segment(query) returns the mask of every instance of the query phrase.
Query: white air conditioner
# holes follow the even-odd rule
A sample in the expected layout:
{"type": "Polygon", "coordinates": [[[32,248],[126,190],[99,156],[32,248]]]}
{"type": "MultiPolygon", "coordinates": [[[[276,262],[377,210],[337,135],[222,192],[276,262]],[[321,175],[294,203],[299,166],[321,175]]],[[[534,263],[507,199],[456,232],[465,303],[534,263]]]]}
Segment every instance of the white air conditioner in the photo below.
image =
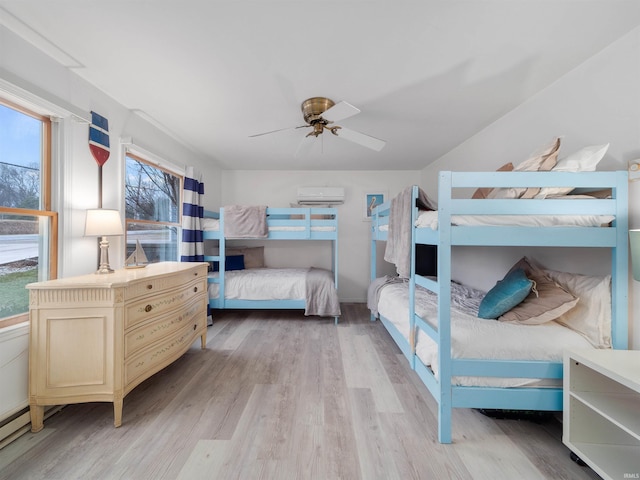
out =
{"type": "Polygon", "coordinates": [[[338,205],[344,203],[344,187],[298,187],[297,196],[297,202],[301,205],[338,205]]]}

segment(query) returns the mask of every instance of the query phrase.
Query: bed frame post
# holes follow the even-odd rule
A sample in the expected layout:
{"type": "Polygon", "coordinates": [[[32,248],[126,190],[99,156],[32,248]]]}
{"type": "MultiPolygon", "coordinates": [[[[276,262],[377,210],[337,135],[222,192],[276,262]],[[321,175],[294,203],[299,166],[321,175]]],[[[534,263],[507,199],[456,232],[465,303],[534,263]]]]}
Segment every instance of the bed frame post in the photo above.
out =
{"type": "MultiPolygon", "coordinates": [[[[338,290],[338,239],[339,238],[338,231],[338,223],[336,220],[335,233],[335,240],[332,241],[333,256],[333,260],[332,270],[334,274],[334,285],[337,292],[338,290]]],[[[340,317],[336,316],[334,318],[334,324],[338,326],[339,318],[340,317]]],[[[333,218],[337,218],[337,215],[333,218]]]]}
{"type": "MultiPolygon", "coordinates": [[[[370,285],[377,277],[377,240],[374,235],[375,230],[376,232],[377,214],[377,208],[373,209],[370,226],[369,232],[370,230],[370,285]]],[[[376,316],[372,312],[370,315],[370,319],[372,322],[377,320],[376,316]]]]}
{"type": "Polygon", "coordinates": [[[438,419],[438,434],[440,443],[452,443],[452,400],[451,377],[452,368],[451,351],[451,326],[450,322],[451,294],[451,209],[452,187],[452,171],[439,173],[438,200],[438,208],[439,212],[437,281],[438,285],[438,329],[439,385],[438,408],[439,412],[438,419]]]}
{"type": "Polygon", "coordinates": [[[612,192],[616,202],[615,224],[617,233],[616,240],[616,245],[612,250],[612,337],[611,341],[613,349],[628,349],[628,303],[629,273],[628,250],[629,246],[628,231],[628,171],[617,171],[616,185],[612,192]]]}
{"type": "Polygon", "coordinates": [[[226,242],[224,232],[224,208],[221,206],[219,217],[219,229],[220,233],[219,238],[219,251],[218,249],[219,257],[219,309],[225,309],[225,292],[226,252],[226,242]]]}
{"type": "Polygon", "coordinates": [[[418,214],[418,209],[416,201],[418,197],[419,187],[415,185],[412,186],[410,222],[411,228],[410,268],[409,281],[409,339],[411,355],[410,363],[413,370],[415,370],[416,360],[416,337],[415,314],[415,269],[416,253],[415,249],[416,241],[416,229],[415,225],[418,214]]]}

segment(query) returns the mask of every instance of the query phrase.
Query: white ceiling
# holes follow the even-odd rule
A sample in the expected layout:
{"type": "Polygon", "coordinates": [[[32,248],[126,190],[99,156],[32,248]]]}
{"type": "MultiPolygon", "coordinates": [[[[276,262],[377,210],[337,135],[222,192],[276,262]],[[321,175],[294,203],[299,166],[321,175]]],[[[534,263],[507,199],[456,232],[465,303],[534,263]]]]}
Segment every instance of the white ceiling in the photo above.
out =
{"type": "Polygon", "coordinates": [[[640,24],[640,2],[636,0],[456,0],[388,1],[346,0],[333,1],[91,0],[0,0],[0,21],[125,106],[150,119],[194,151],[208,157],[226,169],[414,170],[424,167],[640,24]],[[325,133],[318,139],[316,149],[301,157],[293,156],[307,129],[289,130],[249,139],[249,135],[303,124],[300,102],[315,95],[352,103],[363,112],[337,124],[388,141],[380,153],[325,133]]]}

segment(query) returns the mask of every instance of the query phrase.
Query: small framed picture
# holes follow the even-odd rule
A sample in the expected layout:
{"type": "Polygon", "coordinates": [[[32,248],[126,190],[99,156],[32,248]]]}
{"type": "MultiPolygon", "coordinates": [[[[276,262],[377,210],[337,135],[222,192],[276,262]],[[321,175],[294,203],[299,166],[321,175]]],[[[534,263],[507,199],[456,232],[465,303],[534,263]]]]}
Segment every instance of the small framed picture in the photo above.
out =
{"type": "Polygon", "coordinates": [[[364,194],[364,220],[370,220],[373,209],[384,202],[387,195],[386,192],[380,191],[375,192],[368,192],[364,194]]]}

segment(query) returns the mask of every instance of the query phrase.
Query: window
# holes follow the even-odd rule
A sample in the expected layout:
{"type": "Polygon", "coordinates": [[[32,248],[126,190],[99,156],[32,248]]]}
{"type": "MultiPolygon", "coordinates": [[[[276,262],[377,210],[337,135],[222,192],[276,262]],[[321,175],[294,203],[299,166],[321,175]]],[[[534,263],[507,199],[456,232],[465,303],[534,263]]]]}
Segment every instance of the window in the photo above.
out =
{"type": "Polygon", "coordinates": [[[138,241],[141,245],[149,262],[170,261],[178,261],[179,250],[182,177],[160,167],[153,165],[144,159],[129,152],[126,156],[125,181],[125,204],[127,257],[135,250],[138,241]]]}
{"type": "Polygon", "coordinates": [[[29,297],[25,284],[57,277],[57,214],[51,211],[50,191],[51,141],[51,119],[0,98],[0,328],[28,320],[29,297]]]}

